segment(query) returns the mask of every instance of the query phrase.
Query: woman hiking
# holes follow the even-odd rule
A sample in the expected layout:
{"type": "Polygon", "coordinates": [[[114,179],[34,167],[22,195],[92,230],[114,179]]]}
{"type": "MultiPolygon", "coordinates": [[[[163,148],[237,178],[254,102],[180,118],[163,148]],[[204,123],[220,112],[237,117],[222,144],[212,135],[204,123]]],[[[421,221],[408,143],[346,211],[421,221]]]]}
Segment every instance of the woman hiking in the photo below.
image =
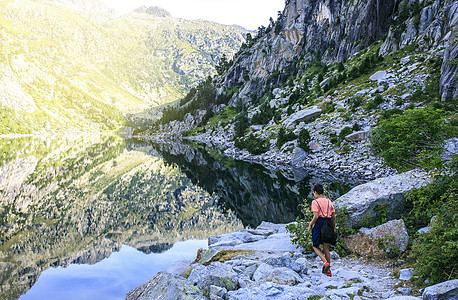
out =
{"type": "Polygon", "coordinates": [[[330,268],[330,252],[329,248],[330,244],[321,241],[321,226],[329,219],[333,220],[332,221],[334,232],[336,227],[336,223],[335,210],[330,200],[324,197],[324,190],[322,184],[316,183],[312,189],[315,200],[312,201],[311,210],[314,215],[312,219],[309,224],[308,231],[312,230],[312,234],[313,248],[316,254],[320,257],[324,264],[323,266],[322,273],[323,273],[330,277],[332,276],[330,268]],[[322,242],[323,246],[323,253],[320,249],[319,246],[322,242]]]}

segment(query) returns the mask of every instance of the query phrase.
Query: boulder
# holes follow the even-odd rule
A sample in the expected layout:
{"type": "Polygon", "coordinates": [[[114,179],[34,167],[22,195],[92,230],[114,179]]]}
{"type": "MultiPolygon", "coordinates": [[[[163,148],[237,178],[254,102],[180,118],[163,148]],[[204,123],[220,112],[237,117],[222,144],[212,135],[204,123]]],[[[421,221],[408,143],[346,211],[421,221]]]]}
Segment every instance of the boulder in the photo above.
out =
{"type": "Polygon", "coordinates": [[[167,272],[173,275],[184,277],[186,277],[190,272],[192,268],[191,265],[191,261],[185,260],[181,260],[176,262],[168,269],[167,268],[167,272]]]}
{"type": "Polygon", "coordinates": [[[322,111],[322,110],[316,107],[311,108],[299,111],[293,114],[288,118],[284,121],[284,126],[288,129],[293,129],[293,127],[301,122],[309,122],[317,118],[321,115],[322,111]]]}
{"type": "Polygon", "coordinates": [[[198,292],[203,294],[204,296],[208,297],[210,293],[210,287],[213,285],[219,287],[224,288],[229,291],[234,290],[238,288],[238,274],[234,271],[230,265],[225,264],[218,262],[213,262],[208,266],[197,265],[191,272],[186,282],[186,290],[189,290],[188,286],[192,289],[196,288],[198,292]]]}
{"type": "Polygon", "coordinates": [[[298,273],[288,268],[284,267],[278,267],[280,268],[275,268],[266,279],[266,281],[270,281],[277,284],[293,286],[304,281],[298,273]]]}
{"type": "Polygon", "coordinates": [[[293,151],[293,154],[292,161],[291,161],[293,165],[296,165],[304,161],[307,157],[308,156],[307,152],[303,149],[299,147],[295,147],[293,151]]]}
{"type": "Polygon", "coordinates": [[[399,271],[400,273],[399,279],[402,280],[406,281],[410,280],[414,273],[413,269],[411,268],[407,268],[409,269],[402,269],[399,271]]]}
{"type": "Polygon", "coordinates": [[[382,256],[402,253],[406,250],[409,238],[406,227],[403,220],[393,220],[384,224],[357,234],[349,236],[343,240],[343,243],[346,248],[360,255],[367,256],[382,256]]]}
{"type": "Polygon", "coordinates": [[[167,272],[160,272],[155,275],[146,283],[128,292],[126,296],[126,300],[135,300],[139,299],[146,300],[162,299],[167,300],[184,299],[188,296],[182,291],[185,283],[185,279],[181,277],[173,275],[167,272]]]}
{"type": "Polygon", "coordinates": [[[383,178],[377,179],[367,183],[358,186],[354,188],[334,201],[334,206],[339,214],[346,211],[346,216],[343,220],[343,225],[352,228],[358,227],[362,220],[370,221],[381,209],[386,211],[388,220],[400,218],[406,210],[406,203],[405,194],[409,192],[414,188],[418,188],[429,184],[433,182],[432,178],[425,172],[416,170],[412,170],[404,173],[398,174],[383,178]]]}
{"type": "Polygon", "coordinates": [[[425,288],[425,289],[422,295],[423,299],[427,300],[458,299],[458,279],[448,281],[444,282],[425,288]]]}
{"type": "Polygon", "coordinates": [[[442,159],[446,161],[450,161],[452,157],[452,156],[458,154],[458,138],[454,137],[456,138],[449,139],[445,141],[444,150],[442,154],[442,159]]]}
{"type": "Polygon", "coordinates": [[[370,131],[358,131],[345,136],[345,140],[349,142],[358,142],[363,140],[367,140],[371,135],[370,131]]]}

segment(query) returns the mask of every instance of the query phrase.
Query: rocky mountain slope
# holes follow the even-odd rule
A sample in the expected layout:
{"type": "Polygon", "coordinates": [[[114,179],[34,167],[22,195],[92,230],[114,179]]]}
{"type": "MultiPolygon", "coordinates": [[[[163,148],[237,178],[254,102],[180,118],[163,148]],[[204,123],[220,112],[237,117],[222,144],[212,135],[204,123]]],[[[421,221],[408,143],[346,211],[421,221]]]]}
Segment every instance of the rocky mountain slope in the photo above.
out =
{"type": "Polygon", "coordinates": [[[260,27],[256,36],[250,37],[231,61],[221,63],[218,67],[219,75],[201,84],[198,90],[182,99],[180,104],[165,112],[162,120],[155,124],[149,135],[155,138],[184,135],[220,147],[225,154],[242,159],[274,163],[286,163],[301,166],[310,166],[369,179],[395,173],[392,169],[384,167],[381,159],[371,155],[369,138],[379,119],[417,107],[432,107],[443,110],[449,121],[455,120],[458,94],[457,39],[458,3],[451,1],[314,1],[292,0],[287,2],[284,11],[266,28],[260,27]]]}
{"type": "Polygon", "coordinates": [[[48,1],[11,0],[0,3],[0,101],[2,108],[2,121],[0,125],[0,133],[28,133],[41,130],[47,131],[74,128],[78,130],[115,130],[125,123],[125,114],[134,115],[138,118],[148,117],[147,113],[141,113],[153,106],[176,100],[182,96],[195,84],[215,72],[213,67],[223,54],[231,58],[244,40],[245,30],[235,26],[227,26],[205,21],[190,21],[174,18],[159,8],[141,8],[129,14],[118,17],[99,1],[48,1]]]}

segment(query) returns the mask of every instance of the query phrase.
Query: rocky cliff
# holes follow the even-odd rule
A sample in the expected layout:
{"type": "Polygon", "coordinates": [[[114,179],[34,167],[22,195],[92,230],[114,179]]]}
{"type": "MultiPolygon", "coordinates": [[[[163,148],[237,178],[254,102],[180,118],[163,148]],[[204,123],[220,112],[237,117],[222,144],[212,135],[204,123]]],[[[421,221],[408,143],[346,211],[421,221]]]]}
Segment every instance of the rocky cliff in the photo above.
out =
{"type": "Polygon", "coordinates": [[[149,136],[185,136],[218,146],[225,154],[241,159],[323,168],[334,173],[352,174],[358,177],[371,179],[394,174],[394,169],[384,168],[382,159],[371,155],[370,136],[381,118],[415,108],[433,107],[445,111],[444,115],[452,124],[456,118],[457,90],[457,52],[456,48],[457,4],[453,1],[317,1],[293,0],[286,2],[285,8],[267,28],[260,27],[255,37],[249,36],[232,60],[223,62],[217,67],[219,75],[203,83],[194,91],[165,113],[161,121],[153,125],[149,136]]]}

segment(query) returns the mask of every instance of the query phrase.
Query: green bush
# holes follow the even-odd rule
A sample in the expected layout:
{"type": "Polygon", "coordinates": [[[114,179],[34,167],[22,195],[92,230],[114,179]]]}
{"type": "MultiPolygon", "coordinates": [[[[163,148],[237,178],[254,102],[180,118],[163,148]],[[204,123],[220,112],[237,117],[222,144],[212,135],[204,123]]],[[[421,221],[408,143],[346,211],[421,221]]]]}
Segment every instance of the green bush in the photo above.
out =
{"type": "Polygon", "coordinates": [[[343,141],[345,137],[346,136],[352,133],[353,132],[352,128],[351,128],[347,126],[345,127],[340,131],[339,136],[338,136],[340,141],[343,141]]]}
{"type": "Polygon", "coordinates": [[[240,137],[244,135],[246,130],[249,126],[250,125],[249,122],[248,116],[246,111],[242,111],[242,112],[238,114],[235,118],[235,122],[236,121],[234,126],[235,132],[236,137],[240,137]]]}
{"type": "Polygon", "coordinates": [[[298,137],[298,145],[296,145],[306,151],[309,151],[309,143],[311,138],[310,137],[310,131],[304,128],[299,132],[298,137]]]}
{"type": "MultiPolygon", "coordinates": [[[[305,199],[303,204],[299,204],[299,208],[303,215],[304,215],[304,219],[298,218],[296,219],[296,223],[291,223],[286,226],[287,231],[291,233],[291,242],[296,245],[301,247],[307,251],[313,251],[312,238],[311,232],[307,231],[309,223],[313,217],[313,213],[311,211],[311,204],[312,200],[305,199]]],[[[338,236],[334,249],[339,255],[344,256],[350,254],[350,251],[346,249],[343,245],[343,238],[351,234],[357,233],[355,230],[349,229],[343,226],[339,226],[339,224],[343,224],[344,221],[348,216],[346,209],[336,211],[336,228],[338,236]]]]}
{"type": "Polygon", "coordinates": [[[405,171],[417,167],[423,167],[428,169],[439,168],[442,166],[441,153],[443,140],[452,135],[456,131],[456,127],[450,125],[445,122],[443,112],[430,108],[418,108],[416,109],[408,110],[402,115],[395,114],[387,119],[380,119],[378,125],[373,132],[371,139],[373,151],[384,158],[385,163],[389,166],[401,171],[405,171]]]}
{"type": "Polygon", "coordinates": [[[296,135],[292,132],[286,132],[284,128],[285,127],[281,127],[278,134],[277,139],[276,146],[280,149],[284,144],[297,138],[296,135]]]}
{"type": "Polygon", "coordinates": [[[412,201],[413,207],[410,213],[410,218],[415,219],[420,218],[420,224],[430,219],[430,217],[434,216],[430,231],[417,235],[412,245],[412,249],[410,256],[414,263],[414,267],[416,272],[419,277],[416,280],[419,285],[423,285],[426,278],[433,284],[449,280],[458,277],[458,209],[457,201],[458,197],[458,181],[457,174],[453,176],[444,178],[438,183],[412,191],[408,196],[408,200],[412,201]]]}
{"type": "Polygon", "coordinates": [[[361,106],[363,102],[363,97],[361,96],[356,96],[358,97],[354,97],[349,100],[349,103],[351,107],[353,110],[361,106]]]}
{"type": "Polygon", "coordinates": [[[259,138],[250,133],[247,137],[243,138],[239,138],[235,140],[235,146],[238,148],[243,149],[247,149],[250,153],[254,155],[258,155],[264,153],[269,150],[267,143],[263,140],[259,138]]]}

